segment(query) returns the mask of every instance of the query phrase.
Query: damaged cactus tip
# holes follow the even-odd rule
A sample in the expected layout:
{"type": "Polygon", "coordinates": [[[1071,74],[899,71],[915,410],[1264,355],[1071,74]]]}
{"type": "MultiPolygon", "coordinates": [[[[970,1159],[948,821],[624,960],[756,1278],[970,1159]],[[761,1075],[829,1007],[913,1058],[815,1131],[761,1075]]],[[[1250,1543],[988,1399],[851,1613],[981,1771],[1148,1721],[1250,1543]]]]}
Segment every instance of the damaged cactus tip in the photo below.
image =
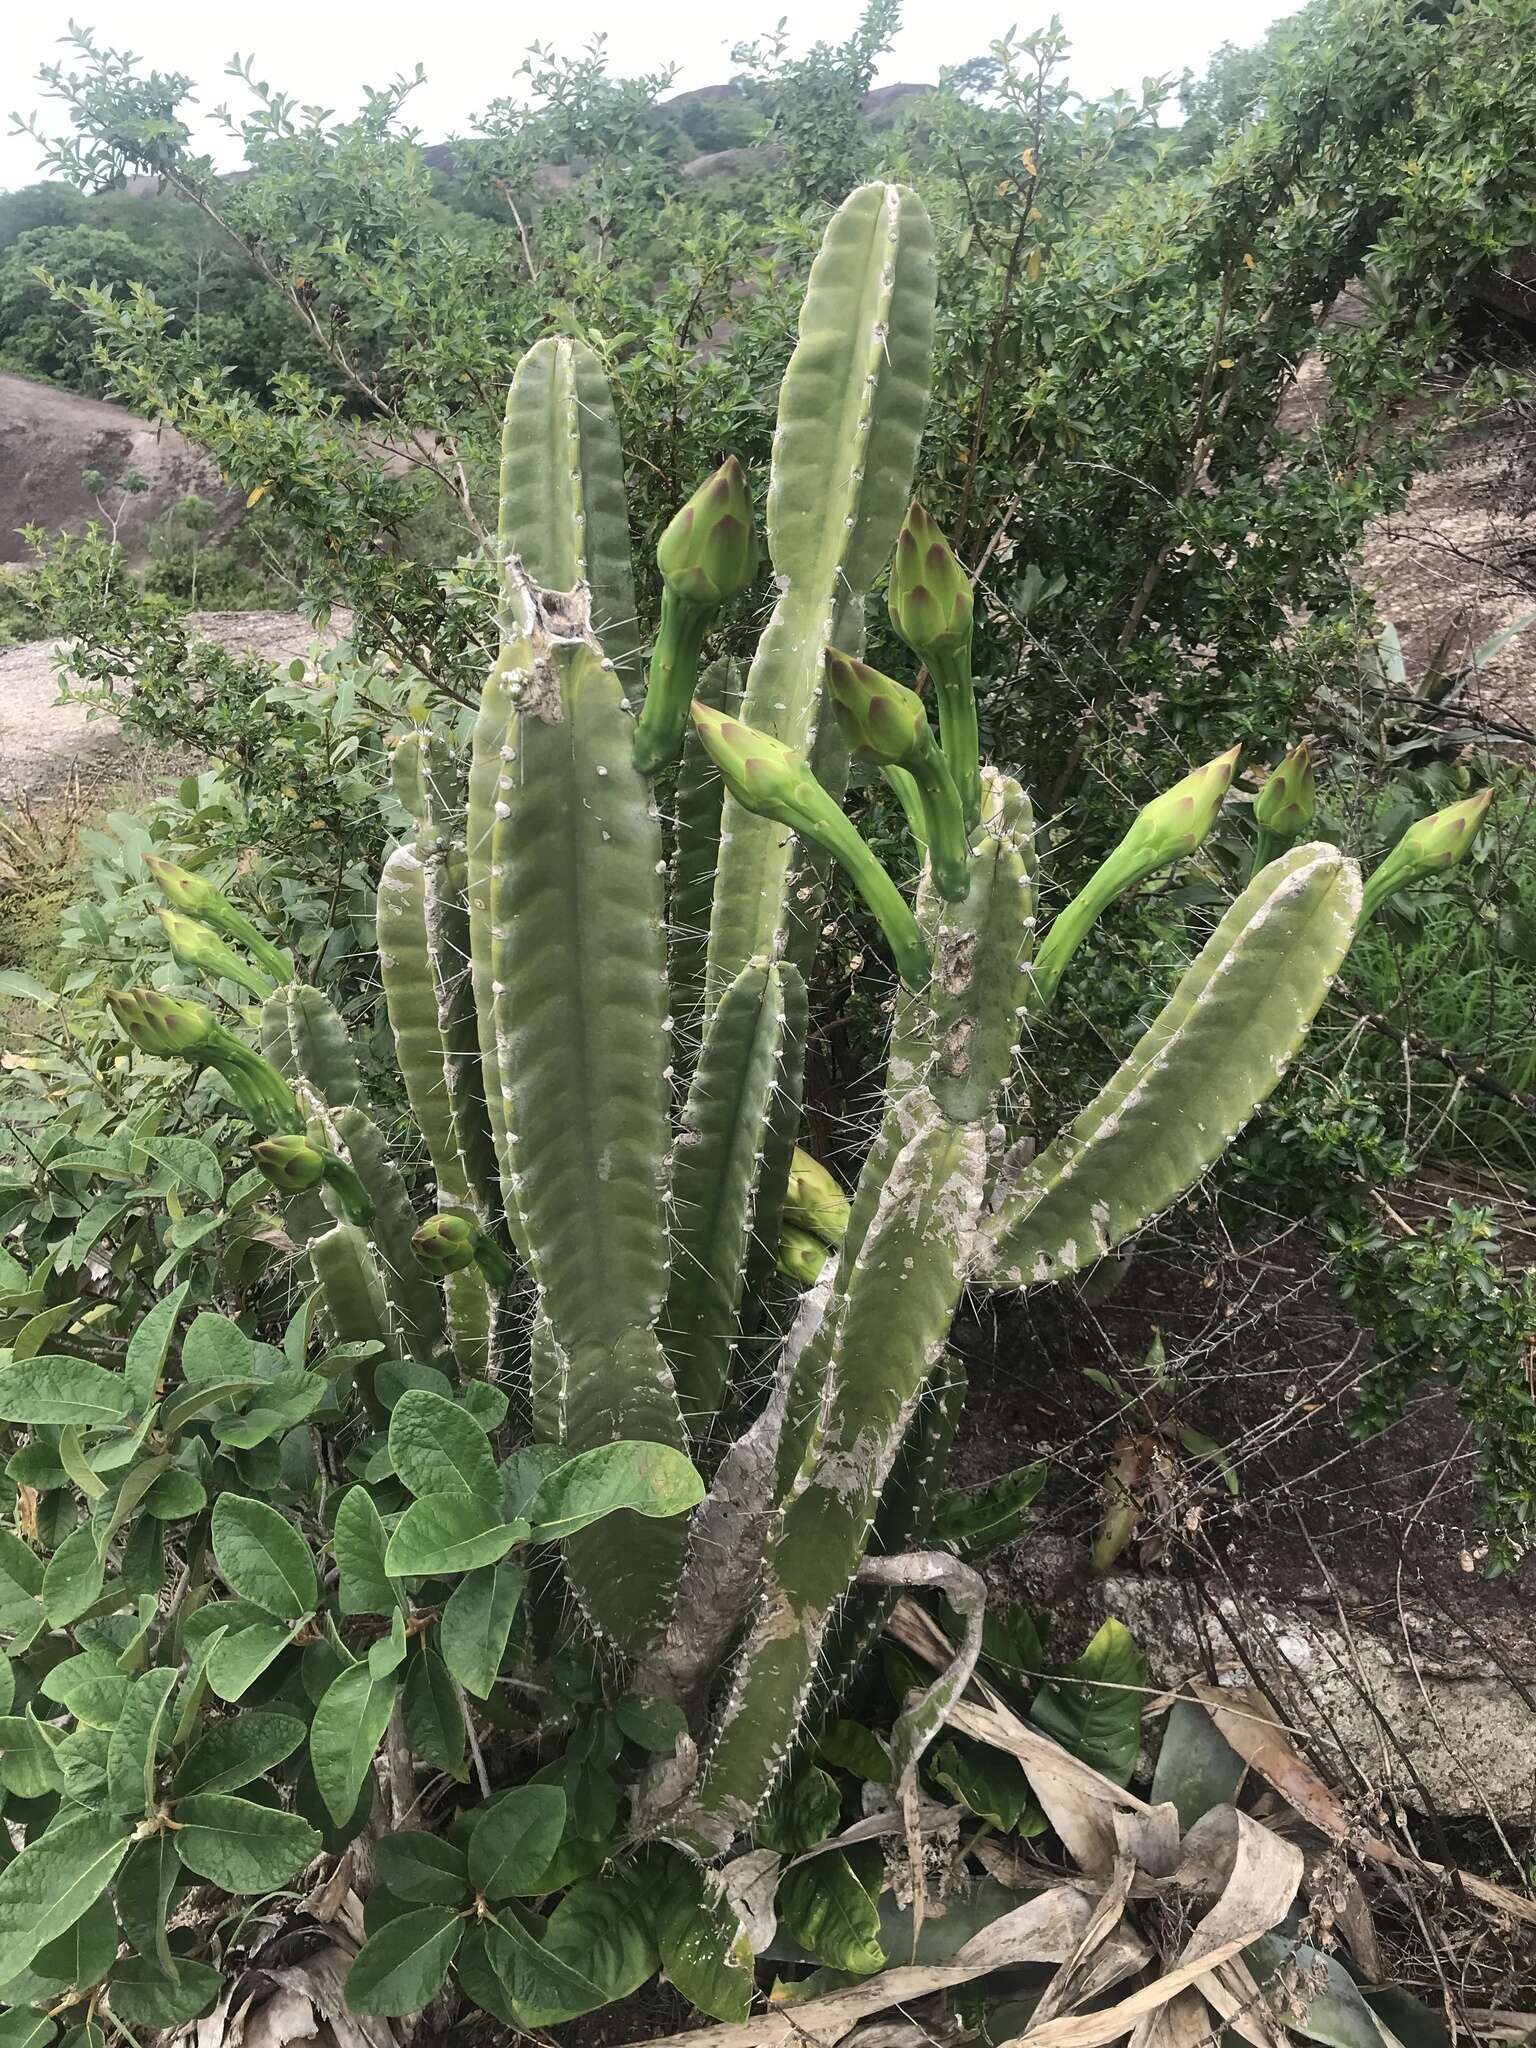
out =
{"type": "Polygon", "coordinates": [[[966,832],[974,832],[980,816],[980,770],[978,726],[971,665],[974,606],[970,578],[926,509],[914,498],[898,537],[888,590],[888,609],[895,631],[927,667],[935,682],[943,753],[960,794],[966,832]]]}
{"type": "Polygon", "coordinates": [[[1462,860],[1471,849],[1494,795],[1490,787],[1416,822],[1400,838],[1365,883],[1360,922],[1368,921],[1392,895],[1433,875],[1448,870],[1462,860]]]}
{"type": "Polygon", "coordinates": [[[703,642],[721,607],[750,588],[758,566],[758,548],[750,491],[743,465],[733,456],[703,484],[671,522],[658,545],[656,560],[663,579],[662,611],[650,665],[646,697],[635,728],[634,759],[642,774],[654,774],[677,756],[686,729],[689,704],[696,689],[703,642]]]}
{"type": "Polygon", "coordinates": [[[1256,835],[1251,873],[1256,873],[1290,845],[1310,835],[1316,818],[1316,779],[1309,740],[1303,739],[1268,775],[1253,802],[1253,813],[1256,835]]]}
{"type": "Polygon", "coordinates": [[[916,786],[922,819],[921,843],[925,844],[938,893],[949,903],[963,900],[969,888],[969,850],[959,791],[939,745],[935,742],[921,698],[913,691],[861,661],[828,646],[824,656],[827,690],[843,733],[854,755],[888,771],[897,770],[909,775],[916,786]]]}
{"type": "Polygon", "coordinates": [[[1050,1009],[1067,966],[1105,908],[1155,873],[1196,851],[1211,830],[1236,771],[1241,747],[1235,746],[1190,773],[1145,806],[1117,846],[1100,865],[1081,890],[1056,917],[1036,955],[1031,972],[1030,1007],[1038,1014],[1050,1009]]]}
{"type": "Polygon", "coordinates": [[[932,969],[928,946],[905,898],[844,813],[818,782],[807,760],[773,737],[695,699],[691,711],[702,745],[719,770],[732,796],[749,811],[790,827],[835,857],[880,925],[903,983],[912,991],[926,985],[932,969]]]}

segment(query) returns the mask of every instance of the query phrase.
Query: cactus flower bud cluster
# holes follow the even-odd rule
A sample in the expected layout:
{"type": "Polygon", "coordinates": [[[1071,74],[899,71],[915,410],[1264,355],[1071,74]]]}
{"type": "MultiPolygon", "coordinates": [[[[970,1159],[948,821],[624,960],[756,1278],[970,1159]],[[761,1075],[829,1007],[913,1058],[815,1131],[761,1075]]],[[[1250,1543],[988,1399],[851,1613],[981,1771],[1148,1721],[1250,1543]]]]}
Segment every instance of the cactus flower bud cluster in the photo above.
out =
{"type": "Polygon", "coordinates": [[[274,945],[217,888],[202,877],[163,857],[146,855],[145,863],[172,910],[205,926],[229,940],[244,946],[267,974],[279,982],[288,980],[293,974],[292,961],[274,945]]]}
{"type": "Polygon", "coordinates": [[[691,712],[702,744],[720,771],[730,793],[745,809],[787,826],[835,856],[880,924],[904,985],[915,990],[927,983],[931,966],[927,945],[905,898],[836,802],[817,781],[808,761],[781,741],[695,699],[691,712]]]}
{"type": "Polygon", "coordinates": [[[173,955],[182,964],[193,968],[212,980],[231,980],[258,1000],[264,1000],[274,985],[221,939],[215,931],[195,918],[162,906],[156,913],[169,941],[173,955]]]}
{"type": "Polygon", "coordinates": [[[969,578],[935,522],[919,502],[913,499],[898,537],[888,590],[888,609],[895,631],[927,667],[935,683],[943,753],[960,794],[966,831],[973,833],[980,815],[979,737],[971,667],[974,604],[969,578]]]}
{"type": "Polygon", "coordinates": [[[1366,880],[1362,905],[1362,922],[1368,920],[1395,893],[1454,866],[1469,852],[1492,800],[1492,789],[1487,789],[1416,822],[1399,839],[1382,862],[1366,880]]]}
{"type": "Polygon", "coordinates": [[[750,588],[758,566],[758,547],[748,480],[741,464],[733,455],[697,491],[671,522],[658,544],[656,558],[663,580],[662,612],[649,670],[647,693],[635,730],[635,762],[643,774],[654,774],[676,757],[686,728],[689,704],[696,688],[704,639],[721,606],[750,588]]]}
{"type": "Polygon", "coordinates": [[[824,654],[828,695],[853,754],[887,770],[898,769],[910,775],[917,787],[924,833],[937,889],[947,901],[962,901],[968,887],[968,844],[957,785],[931,730],[923,702],[917,694],[867,664],[829,647],[824,654]]]}

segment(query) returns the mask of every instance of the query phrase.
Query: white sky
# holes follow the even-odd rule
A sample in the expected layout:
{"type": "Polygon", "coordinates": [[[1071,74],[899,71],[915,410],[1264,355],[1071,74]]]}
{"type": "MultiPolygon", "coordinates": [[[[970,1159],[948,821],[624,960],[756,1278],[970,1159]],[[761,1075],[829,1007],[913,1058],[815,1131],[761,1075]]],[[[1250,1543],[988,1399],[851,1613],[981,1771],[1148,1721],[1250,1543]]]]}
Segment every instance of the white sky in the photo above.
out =
{"type": "MultiPolygon", "coordinates": [[[[210,109],[239,91],[221,72],[233,50],[256,54],[259,76],[309,102],[351,113],[363,82],[378,85],[422,62],[428,82],[408,103],[425,140],[442,138],[509,85],[524,51],[534,39],[574,51],[594,32],[606,31],[614,70],[631,73],[674,62],[682,66],[676,89],[719,83],[730,75],[729,45],[770,28],[786,13],[798,45],[843,37],[858,17],[860,0],[730,0],[563,0],[556,7],[441,0],[407,6],[388,0],[267,0],[248,10],[189,0],[0,0],[0,128],[9,129],[9,115],[40,104],[33,81],[39,64],[56,60],[71,16],[97,30],[98,42],[138,52],[159,70],[185,72],[198,81],[198,105],[210,109]]],[[[1137,87],[1144,76],[1199,68],[1222,41],[1250,43],[1298,0],[1182,0],[1170,9],[1139,0],[1056,0],[1073,47],[1072,81],[1087,94],[1137,87]]],[[[1047,17],[1052,0],[1016,14],[1023,0],[905,0],[906,25],[877,82],[934,80],[940,67],[979,54],[1016,19],[1026,30],[1047,17]]],[[[34,143],[0,134],[0,190],[31,182],[38,174],[34,143]]],[[[200,139],[228,161],[228,149],[212,130],[200,139]]],[[[60,126],[60,109],[43,104],[46,125],[60,126]]]]}

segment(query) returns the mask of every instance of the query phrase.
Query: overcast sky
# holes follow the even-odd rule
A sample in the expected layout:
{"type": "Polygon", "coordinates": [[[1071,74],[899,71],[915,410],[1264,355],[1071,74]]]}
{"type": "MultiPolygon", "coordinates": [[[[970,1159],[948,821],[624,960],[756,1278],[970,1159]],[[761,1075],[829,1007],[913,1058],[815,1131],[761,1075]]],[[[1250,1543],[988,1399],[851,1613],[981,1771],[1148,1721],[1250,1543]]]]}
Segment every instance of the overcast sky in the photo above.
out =
{"type": "MultiPolygon", "coordinates": [[[[56,60],[71,17],[95,28],[100,42],[140,53],[156,68],[192,75],[202,109],[216,106],[237,89],[221,73],[234,48],[257,56],[258,75],[307,102],[351,113],[363,83],[380,84],[422,62],[428,82],[410,101],[414,122],[429,141],[466,126],[476,110],[508,87],[526,46],[535,39],[573,50],[595,32],[606,32],[615,69],[631,73],[673,62],[681,66],[678,89],[720,82],[730,75],[730,43],[765,30],[786,13],[799,45],[845,35],[859,15],[859,0],[765,0],[721,6],[718,0],[564,0],[557,7],[433,0],[408,6],[383,0],[266,0],[252,8],[231,9],[203,0],[0,0],[0,114],[39,105],[33,81],[39,64],[56,60]]],[[[1253,42],[1287,7],[1260,0],[1179,0],[1170,8],[1139,0],[1060,0],[1060,11],[1074,47],[1072,82],[1089,95],[1138,86],[1144,76],[1198,69],[1221,42],[1253,42]]],[[[1016,14],[1024,0],[905,0],[906,24],[879,82],[931,80],[942,67],[978,54],[1013,22],[1036,27],[1052,2],[1016,14]]],[[[7,134],[0,138],[0,190],[28,183],[37,176],[35,144],[7,134]]],[[[43,104],[44,121],[59,126],[59,110],[43,104]]],[[[211,132],[202,139],[222,157],[228,153],[211,132]]]]}

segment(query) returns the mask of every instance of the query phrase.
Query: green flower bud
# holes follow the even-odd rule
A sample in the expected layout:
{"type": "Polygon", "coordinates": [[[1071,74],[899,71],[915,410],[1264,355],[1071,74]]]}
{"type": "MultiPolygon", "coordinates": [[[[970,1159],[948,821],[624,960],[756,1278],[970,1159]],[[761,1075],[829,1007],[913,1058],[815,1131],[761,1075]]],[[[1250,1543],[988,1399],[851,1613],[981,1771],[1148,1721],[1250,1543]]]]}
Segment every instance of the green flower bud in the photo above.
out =
{"type": "Polygon", "coordinates": [[[733,455],[700,487],[670,523],[657,546],[657,565],[668,588],[697,606],[716,608],[749,588],[757,571],[758,549],[750,490],[743,466],[733,455]]]}
{"type": "Polygon", "coordinates": [[[799,1286],[807,1289],[815,1284],[831,1254],[826,1246],[816,1237],[787,1223],[782,1231],[777,1261],[777,1270],[799,1286]]]}
{"type": "Polygon", "coordinates": [[[1253,817],[1258,828],[1284,847],[1307,835],[1313,827],[1316,813],[1316,782],[1309,741],[1304,739],[1270,773],[1256,797],[1253,806],[1253,817]]]}
{"type": "Polygon", "coordinates": [[[936,657],[963,653],[970,647],[974,609],[970,579],[927,510],[915,499],[911,503],[897,541],[888,592],[889,615],[897,633],[921,660],[932,665],[936,657]]]}
{"type": "Polygon", "coordinates": [[[834,800],[818,782],[807,760],[777,739],[695,699],[691,712],[703,746],[720,770],[728,791],[745,809],[786,825],[835,856],[880,924],[894,956],[901,979],[912,990],[925,985],[932,969],[928,948],[912,912],[899,890],[834,800]]]}
{"type": "Polygon", "coordinates": [[[855,755],[878,766],[900,765],[913,771],[936,751],[922,699],[914,692],[865,663],[828,646],[824,654],[827,688],[841,727],[855,755]]]}
{"type": "Polygon", "coordinates": [[[827,689],[844,734],[854,754],[887,770],[906,771],[917,784],[923,824],[920,839],[927,850],[938,892],[948,901],[962,901],[969,887],[968,846],[959,793],[944,757],[934,739],[920,696],[868,665],[829,647],[824,655],[827,689]]]}
{"type": "Polygon", "coordinates": [[[261,1001],[272,993],[273,983],[253,968],[204,923],[169,908],[161,908],[156,913],[165,931],[175,959],[212,979],[231,980],[261,1001]]]}
{"type": "Polygon", "coordinates": [[[837,1181],[825,1167],[797,1146],[793,1153],[785,1197],[784,1214],[788,1224],[811,1232],[834,1248],[841,1243],[847,1229],[850,1213],[850,1201],[837,1181]]]}
{"type": "MultiPolygon", "coordinates": [[[[273,980],[282,982],[293,978],[292,962],[209,881],[160,856],[146,856],[145,863],[173,910],[187,917],[192,918],[244,946],[273,980]]],[[[261,997],[270,991],[264,988],[253,991],[261,997]]]]}
{"type": "Polygon", "coordinates": [[[302,1134],[286,1133],[255,1142],[251,1147],[251,1156],[264,1176],[273,1186],[286,1193],[300,1193],[314,1186],[324,1177],[326,1170],[326,1155],[302,1134]]]}
{"type": "Polygon", "coordinates": [[[131,1042],[141,1050],[160,1057],[196,1057],[202,1053],[217,1027],[213,1010],[200,1002],[172,997],[159,990],[143,987],[109,992],[106,1002],[131,1042]]]}
{"type": "Polygon", "coordinates": [[[1106,906],[1153,874],[1195,851],[1212,828],[1236,769],[1240,748],[1236,746],[1195,770],[1143,808],[1122,840],[1055,920],[1031,963],[1031,1005],[1041,1013],[1051,1005],[1067,965],[1106,906]]]}
{"type": "Polygon", "coordinates": [[[476,1226],[467,1218],[456,1213],[444,1212],[430,1217],[412,1236],[412,1246],[421,1262],[436,1274],[446,1274],[463,1270],[475,1263],[476,1226]]]}
{"type": "Polygon", "coordinates": [[[1404,833],[1365,883],[1360,922],[1365,923],[1390,896],[1434,874],[1450,869],[1469,852],[1492,799],[1492,789],[1485,790],[1418,821],[1404,833]]]}

